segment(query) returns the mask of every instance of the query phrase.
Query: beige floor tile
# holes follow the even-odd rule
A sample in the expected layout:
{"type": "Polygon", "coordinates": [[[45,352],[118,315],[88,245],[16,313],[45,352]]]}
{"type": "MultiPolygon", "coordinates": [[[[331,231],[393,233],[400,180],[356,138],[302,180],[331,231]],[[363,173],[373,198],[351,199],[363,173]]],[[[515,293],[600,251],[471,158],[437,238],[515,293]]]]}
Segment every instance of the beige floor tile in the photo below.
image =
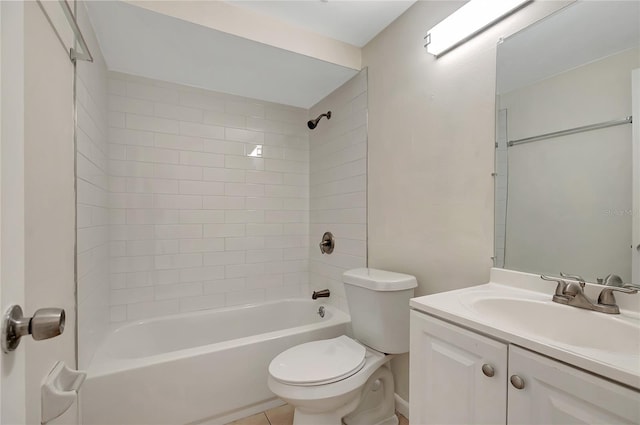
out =
{"type": "Polygon", "coordinates": [[[233,422],[228,425],[270,425],[269,421],[264,413],[260,413],[255,415],[244,418],[233,422]]]}
{"type": "Polygon", "coordinates": [[[397,413],[397,414],[399,421],[399,425],[409,425],[409,423],[408,419],[399,413],[397,413]]]}
{"type": "Polygon", "coordinates": [[[282,406],[268,410],[265,413],[271,425],[292,425],[293,423],[294,410],[293,406],[287,404],[282,406]]]}

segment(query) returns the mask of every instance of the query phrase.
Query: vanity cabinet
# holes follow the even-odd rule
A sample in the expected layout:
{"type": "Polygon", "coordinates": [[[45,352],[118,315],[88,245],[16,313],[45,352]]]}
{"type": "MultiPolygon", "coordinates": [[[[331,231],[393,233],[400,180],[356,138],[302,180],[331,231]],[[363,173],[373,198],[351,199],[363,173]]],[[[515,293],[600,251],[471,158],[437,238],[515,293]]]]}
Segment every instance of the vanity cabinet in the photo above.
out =
{"type": "Polygon", "coordinates": [[[640,392],[636,391],[560,362],[513,345],[498,341],[419,312],[411,311],[410,383],[410,424],[538,424],[597,423],[640,424],[640,392]]]}
{"type": "Polygon", "coordinates": [[[507,367],[508,345],[417,312],[411,310],[410,367],[410,424],[505,424],[507,404],[507,367]]]}

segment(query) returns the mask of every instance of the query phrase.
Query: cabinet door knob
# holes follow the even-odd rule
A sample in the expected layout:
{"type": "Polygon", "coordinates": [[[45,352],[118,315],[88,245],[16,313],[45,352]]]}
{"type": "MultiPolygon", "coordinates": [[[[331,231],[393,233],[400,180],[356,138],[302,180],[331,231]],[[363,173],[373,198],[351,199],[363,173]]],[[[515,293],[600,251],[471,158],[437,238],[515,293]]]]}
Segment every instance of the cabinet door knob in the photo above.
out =
{"type": "Polygon", "coordinates": [[[492,365],[488,364],[483,364],[482,369],[483,374],[488,377],[493,377],[495,373],[494,367],[492,365]]]}
{"type": "Polygon", "coordinates": [[[510,377],[510,381],[513,386],[514,387],[519,390],[524,389],[525,385],[525,384],[524,380],[519,376],[517,375],[513,375],[510,377]]]}

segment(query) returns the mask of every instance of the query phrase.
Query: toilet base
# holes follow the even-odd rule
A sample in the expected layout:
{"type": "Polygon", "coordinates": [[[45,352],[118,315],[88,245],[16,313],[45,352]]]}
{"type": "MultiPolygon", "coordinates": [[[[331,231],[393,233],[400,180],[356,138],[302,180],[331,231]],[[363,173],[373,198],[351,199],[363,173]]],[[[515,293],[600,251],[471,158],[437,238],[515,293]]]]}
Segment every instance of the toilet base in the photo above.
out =
{"type": "Polygon", "coordinates": [[[347,397],[346,403],[339,407],[326,411],[319,411],[310,405],[295,407],[293,425],[398,425],[398,419],[395,413],[395,405],[393,376],[387,363],[376,370],[363,386],[361,391],[358,391],[347,397]]]}

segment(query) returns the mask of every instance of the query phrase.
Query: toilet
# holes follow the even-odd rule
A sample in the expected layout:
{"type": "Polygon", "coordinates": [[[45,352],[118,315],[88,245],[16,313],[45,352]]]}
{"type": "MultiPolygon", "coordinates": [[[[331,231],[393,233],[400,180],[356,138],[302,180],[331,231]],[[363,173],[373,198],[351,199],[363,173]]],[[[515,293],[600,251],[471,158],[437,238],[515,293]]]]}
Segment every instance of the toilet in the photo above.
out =
{"type": "Polygon", "coordinates": [[[395,413],[394,382],[389,363],[395,354],[409,352],[409,301],[417,284],[415,277],[409,275],[368,268],[361,268],[347,271],[342,275],[352,322],[353,338],[343,335],[336,338],[305,343],[291,348],[281,353],[273,359],[269,367],[268,385],[272,392],[295,408],[293,425],[398,425],[395,413]]]}

